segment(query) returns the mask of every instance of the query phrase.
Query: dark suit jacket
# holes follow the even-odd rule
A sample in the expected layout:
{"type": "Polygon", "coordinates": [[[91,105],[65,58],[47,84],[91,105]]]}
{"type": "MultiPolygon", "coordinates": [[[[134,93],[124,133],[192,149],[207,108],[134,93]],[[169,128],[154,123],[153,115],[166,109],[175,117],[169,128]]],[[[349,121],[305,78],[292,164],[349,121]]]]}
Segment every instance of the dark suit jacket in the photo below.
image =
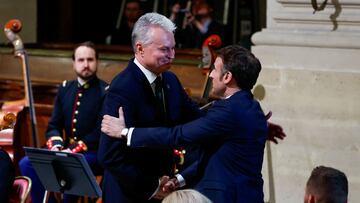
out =
{"type": "MultiPolygon", "coordinates": [[[[126,119],[127,126],[145,127],[166,126],[172,126],[192,120],[200,115],[197,105],[192,102],[186,94],[176,76],[170,72],[166,72],[162,73],[167,110],[167,119],[165,123],[159,115],[159,111],[156,106],[156,99],[149,83],[145,76],[131,59],[127,68],[113,79],[104,102],[103,113],[109,115],[118,117],[118,109],[122,105],[126,119]]],[[[112,138],[102,133],[98,154],[99,161],[105,167],[104,187],[103,198],[104,202],[146,202],[155,191],[158,185],[158,179],[164,175],[173,175],[173,150],[169,148],[152,149],[144,148],[132,149],[126,146],[126,140],[112,138]]]]}
{"type": "Polygon", "coordinates": [[[160,146],[165,147],[165,146],[172,147],[179,145],[201,145],[204,151],[199,167],[199,171],[201,178],[195,188],[208,197],[214,202],[219,203],[223,202],[248,203],[254,203],[263,202],[263,182],[261,172],[265,142],[267,135],[267,123],[263,112],[258,102],[254,100],[252,94],[247,91],[239,91],[229,98],[215,103],[205,116],[189,123],[171,128],[135,128],[131,138],[131,147],[136,148],[160,146]]]}

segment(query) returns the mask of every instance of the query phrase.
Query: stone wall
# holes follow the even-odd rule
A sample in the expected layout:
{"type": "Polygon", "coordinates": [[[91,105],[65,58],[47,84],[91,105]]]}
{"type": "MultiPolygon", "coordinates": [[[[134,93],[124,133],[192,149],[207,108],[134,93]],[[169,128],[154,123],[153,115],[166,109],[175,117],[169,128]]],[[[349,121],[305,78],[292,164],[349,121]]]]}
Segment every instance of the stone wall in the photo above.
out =
{"type": "MultiPolygon", "coordinates": [[[[263,67],[258,83],[265,87],[265,97],[261,102],[265,111],[272,110],[273,114],[272,121],[282,125],[288,137],[278,145],[271,144],[271,157],[274,182],[274,202],[280,203],[297,202],[303,202],[305,184],[313,168],[319,165],[324,165],[337,168],[346,173],[349,181],[349,202],[356,202],[360,200],[360,177],[359,173],[360,169],[360,65],[360,2],[356,0],[330,1],[323,11],[318,11],[314,15],[310,0],[268,0],[267,17],[268,27],[253,35],[252,39],[255,45],[252,49],[253,53],[261,60],[263,67]]],[[[265,161],[264,168],[265,181],[268,181],[267,165],[265,161]]],[[[269,189],[266,183],[267,198],[269,198],[269,189]]]]}
{"type": "Polygon", "coordinates": [[[8,41],[3,33],[4,26],[9,20],[14,19],[18,19],[22,22],[23,28],[21,33],[21,37],[24,43],[35,43],[37,39],[37,0],[1,0],[0,3],[0,43],[7,43],[8,41]]]}

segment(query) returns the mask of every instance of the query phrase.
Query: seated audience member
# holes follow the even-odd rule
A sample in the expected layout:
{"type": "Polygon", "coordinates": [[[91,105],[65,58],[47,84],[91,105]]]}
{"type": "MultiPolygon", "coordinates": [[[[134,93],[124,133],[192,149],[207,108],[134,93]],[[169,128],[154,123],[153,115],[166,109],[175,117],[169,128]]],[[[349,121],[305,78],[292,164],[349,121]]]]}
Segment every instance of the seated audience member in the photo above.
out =
{"type": "Polygon", "coordinates": [[[4,150],[0,148],[0,202],[4,203],[8,202],[9,194],[11,190],[15,177],[15,169],[11,159],[8,153],[4,150]]]}
{"type": "Polygon", "coordinates": [[[304,199],[304,203],[346,203],[348,194],[348,183],[346,175],[342,172],[336,169],[329,167],[323,166],[319,166],[312,170],[311,175],[308,180],[306,186],[304,199]]]}
{"type": "Polygon", "coordinates": [[[191,189],[185,189],[183,190],[178,190],[171,193],[166,197],[163,199],[162,203],[212,203],[212,201],[210,200],[205,196],[199,192],[195,190],[191,189]]]}
{"type": "Polygon", "coordinates": [[[142,15],[143,11],[142,12],[140,1],[138,0],[129,0],[126,4],[124,11],[124,15],[122,20],[120,24],[120,27],[115,29],[110,36],[109,40],[110,42],[108,43],[115,45],[131,45],[131,36],[134,25],[138,18],[142,15]]]}
{"type": "MultiPolygon", "coordinates": [[[[102,169],[97,162],[97,152],[100,135],[100,129],[96,127],[100,124],[99,115],[106,92],[107,83],[97,77],[98,54],[93,43],[89,42],[85,42],[74,48],[73,61],[73,67],[77,77],[74,81],[64,81],[58,90],[51,119],[50,119],[46,133],[47,143],[48,149],[54,151],[63,151],[75,153],[83,153],[90,167],[95,175],[102,174],[102,169]]],[[[19,164],[22,175],[30,177],[33,183],[31,194],[33,203],[38,203],[42,202],[45,190],[40,181],[27,156],[21,160],[19,164]]],[[[78,197],[71,195],[64,195],[64,202],[77,202],[78,197]]]]}
{"type": "MultiPolygon", "coordinates": [[[[226,33],[226,27],[222,24],[213,19],[212,14],[213,9],[205,2],[201,2],[192,5],[191,12],[185,12],[185,16],[181,26],[178,25],[178,29],[175,35],[178,46],[182,48],[201,48],[203,43],[206,38],[213,34],[219,35],[221,39],[225,42],[224,45],[227,45],[226,40],[227,40],[226,33]]],[[[179,20],[175,18],[181,10],[179,4],[175,4],[172,9],[172,13],[170,17],[174,22],[179,20]]]]}

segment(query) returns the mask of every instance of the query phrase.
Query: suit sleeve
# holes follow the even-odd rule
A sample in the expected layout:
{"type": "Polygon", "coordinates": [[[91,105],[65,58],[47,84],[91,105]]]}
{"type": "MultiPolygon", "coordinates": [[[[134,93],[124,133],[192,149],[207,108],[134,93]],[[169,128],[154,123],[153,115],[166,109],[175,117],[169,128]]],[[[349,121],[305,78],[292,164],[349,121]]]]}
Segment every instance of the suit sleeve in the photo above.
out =
{"type": "Polygon", "coordinates": [[[97,109],[93,111],[97,113],[97,120],[93,130],[88,134],[83,137],[82,140],[89,148],[91,145],[91,149],[97,150],[98,149],[99,141],[101,133],[101,126],[102,116],[101,112],[105,96],[105,91],[103,87],[100,87],[101,94],[101,98],[99,100],[98,109],[97,109]]]}
{"type": "MultiPolygon", "coordinates": [[[[126,140],[113,138],[103,133],[101,133],[98,157],[100,164],[114,176],[118,181],[121,180],[121,185],[129,191],[136,191],[137,196],[147,200],[155,191],[158,186],[158,177],[152,177],[146,176],[135,166],[131,163],[131,157],[129,157],[130,148],[126,146],[126,140]]],[[[123,107],[124,113],[127,117],[126,121],[127,125],[133,125],[132,110],[132,101],[121,95],[127,95],[132,94],[129,92],[115,93],[109,90],[104,102],[103,111],[103,116],[105,114],[118,117],[118,109],[121,105],[123,107]]]]}
{"type": "Polygon", "coordinates": [[[64,129],[64,121],[62,105],[63,106],[61,99],[61,98],[64,93],[64,89],[61,85],[58,90],[57,97],[56,95],[54,107],[52,114],[52,116],[48,124],[48,127],[46,133],[46,139],[48,139],[53,136],[58,136],[63,137],[62,129],[64,129]]]}
{"type": "Polygon", "coordinates": [[[191,122],[171,128],[165,128],[161,127],[157,128],[135,128],[132,134],[130,146],[135,148],[138,147],[174,147],[190,145],[193,146],[197,146],[223,139],[232,129],[234,125],[232,121],[232,115],[231,110],[227,108],[223,105],[217,105],[217,106],[209,110],[207,114],[204,116],[191,122]],[[148,136],[140,136],[145,134],[148,136]]]}
{"type": "Polygon", "coordinates": [[[101,122],[102,118],[101,114],[101,110],[98,110],[98,117],[95,126],[94,125],[94,130],[89,133],[90,134],[84,135],[86,136],[82,138],[82,140],[89,148],[90,146],[92,147],[88,149],[90,150],[94,150],[98,149],[98,146],[101,133],[101,122]]]}

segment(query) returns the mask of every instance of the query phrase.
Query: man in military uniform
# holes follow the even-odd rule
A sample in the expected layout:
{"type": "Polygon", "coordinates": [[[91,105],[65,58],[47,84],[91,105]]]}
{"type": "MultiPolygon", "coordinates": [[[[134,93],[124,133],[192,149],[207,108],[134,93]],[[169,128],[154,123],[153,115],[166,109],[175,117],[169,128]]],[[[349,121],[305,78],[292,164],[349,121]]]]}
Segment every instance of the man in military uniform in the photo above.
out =
{"type": "MultiPolygon", "coordinates": [[[[77,80],[68,81],[64,81],[59,88],[55,101],[53,113],[46,132],[47,143],[46,144],[49,150],[58,151],[65,151],[75,153],[83,153],[95,175],[102,173],[101,167],[97,163],[97,159],[96,155],[97,151],[100,133],[100,128],[96,127],[100,125],[100,113],[107,86],[107,83],[101,80],[96,76],[98,60],[98,54],[93,43],[89,42],[85,42],[74,48],[73,61],[73,67],[77,76],[77,80]]],[[[20,162],[20,168],[22,175],[29,176],[33,182],[33,187],[31,192],[33,203],[42,202],[45,191],[29,161],[28,157],[24,157],[20,162]]],[[[78,198],[70,195],[65,195],[64,202],[76,202],[78,198]]]]}

